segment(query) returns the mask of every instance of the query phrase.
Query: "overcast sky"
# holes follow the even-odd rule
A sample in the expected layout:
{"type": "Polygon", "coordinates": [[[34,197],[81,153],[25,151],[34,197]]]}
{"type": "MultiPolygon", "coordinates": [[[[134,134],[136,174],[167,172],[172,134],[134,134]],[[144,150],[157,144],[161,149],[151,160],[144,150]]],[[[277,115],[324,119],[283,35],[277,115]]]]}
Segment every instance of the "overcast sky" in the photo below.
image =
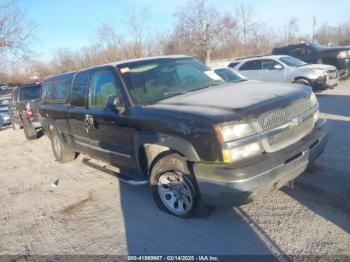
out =
{"type": "MultiPolygon", "coordinates": [[[[61,0],[57,1],[41,0],[18,0],[18,4],[25,11],[26,19],[34,22],[37,26],[36,40],[32,48],[40,55],[41,59],[45,60],[49,59],[52,53],[59,48],[70,48],[75,50],[88,44],[94,31],[103,24],[110,24],[123,36],[128,37],[128,31],[126,25],[127,19],[133,9],[136,13],[147,6],[150,18],[147,25],[150,30],[165,30],[171,28],[175,23],[173,15],[178,5],[185,2],[184,0],[171,1],[167,0],[134,0],[130,1],[120,0],[61,0]]],[[[237,0],[209,0],[209,2],[221,12],[230,12],[235,13],[235,8],[242,2],[249,4],[255,9],[258,21],[261,21],[274,28],[279,30],[285,24],[289,17],[294,16],[299,19],[299,31],[304,34],[311,33],[312,29],[312,18],[315,14],[319,25],[325,22],[331,25],[336,25],[341,23],[350,22],[349,9],[350,11],[350,0],[335,0],[331,1],[317,0],[310,0],[306,1],[300,0],[287,1],[279,0],[247,0],[243,1],[237,0]]]]}

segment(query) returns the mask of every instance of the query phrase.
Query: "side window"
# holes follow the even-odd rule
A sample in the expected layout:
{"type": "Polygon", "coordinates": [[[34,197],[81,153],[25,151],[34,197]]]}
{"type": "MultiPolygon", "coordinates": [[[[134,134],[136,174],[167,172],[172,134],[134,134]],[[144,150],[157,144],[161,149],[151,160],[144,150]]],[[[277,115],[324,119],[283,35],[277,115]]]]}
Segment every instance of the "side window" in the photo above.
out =
{"type": "Polygon", "coordinates": [[[77,74],[74,79],[74,81],[72,87],[72,97],[71,102],[72,106],[82,107],[86,106],[87,88],[89,80],[91,73],[91,71],[84,71],[77,73],[77,74]]]}
{"type": "Polygon", "coordinates": [[[233,62],[229,64],[228,67],[229,67],[233,68],[239,64],[239,62],[233,62]]]}
{"type": "Polygon", "coordinates": [[[90,86],[89,103],[89,107],[91,107],[104,108],[105,106],[106,100],[108,96],[113,95],[120,95],[120,91],[116,84],[115,78],[112,72],[110,71],[101,71],[94,73],[91,79],[90,86]]]}
{"type": "Polygon", "coordinates": [[[66,101],[70,85],[70,81],[66,80],[63,80],[59,81],[55,81],[44,83],[43,87],[42,96],[42,100],[53,103],[51,102],[57,102],[62,103],[66,101]]]}
{"type": "Polygon", "coordinates": [[[292,50],[291,49],[291,54],[295,56],[305,56],[306,54],[306,48],[304,47],[300,47],[296,48],[292,50]]]}
{"type": "Polygon", "coordinates": [[[251,60],[253,61],[249,61],[242,65],[239,69],[240,71],[243,70],[261,70],[262,66],[261,65],[261,60],[251,60]]]}
{"type": "Polygon", "coordinates": [[[270,59],[266,59],[262,61],[262,69],[265,70],[276,70],[284,68],[282,66],[282,65],[275,61],[270,59]]]}

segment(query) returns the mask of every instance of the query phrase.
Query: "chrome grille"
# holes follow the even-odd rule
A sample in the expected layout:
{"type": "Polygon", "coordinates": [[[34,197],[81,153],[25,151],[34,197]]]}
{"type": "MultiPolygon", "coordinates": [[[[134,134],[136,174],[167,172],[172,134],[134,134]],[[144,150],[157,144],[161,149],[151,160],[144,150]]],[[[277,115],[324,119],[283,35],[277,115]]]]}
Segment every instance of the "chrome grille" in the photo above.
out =
{"type": "MultiPolygon", "coordinates": [[[[290,105],[262,114],[258,119],[258,123],[263,130],[263,131],[278,127],[290,122],[292,119],[297,117],[311,110],[311,105],[309,99],[304,98],[298,100],[290,105]]],[[[274,152],[279,150],[298,141],[312,130],[313,126],[313,120],[312,116],[303,121],[298,125],[294,127],[291,127],[277,134],[268,137],[262,141],[266,152],[274,152]]]]}

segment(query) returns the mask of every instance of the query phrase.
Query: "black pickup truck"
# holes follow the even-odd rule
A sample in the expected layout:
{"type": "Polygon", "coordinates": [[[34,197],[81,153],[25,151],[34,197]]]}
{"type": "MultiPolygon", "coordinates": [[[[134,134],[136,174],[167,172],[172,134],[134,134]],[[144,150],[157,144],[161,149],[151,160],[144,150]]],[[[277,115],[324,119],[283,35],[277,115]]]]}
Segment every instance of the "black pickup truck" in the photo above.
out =
{"type": "Polygon", "coordinates": [[[27,84],[16,87],[13,88],[9,106],[9,113],[13,129],[16,130],[23,128],[26,139],[31,140],[35,139],[39,136],[37,130],[41,128],[39,117],[39,108],[41,93],[41,85],[38,83],[30,83],[32,84],[27,84]]]}
{"type": "Polygon", "coordinates": [[[289,55],[297,58],[305,62],[315,64],[326,64],[335,66],[339,71],[340,76],[339,79],[343,80],[348,78],[350,75],[350,46],[338,47],[329,47],[322,45],[314,43],[302,43],[298,44],[294,44],[280,47],[277,47],[272,50],[272,54],[277,55],[289,55]]]}
{"type": "Polygon", "coordinates": [[[51,141],[52,149],[56,160],[63,163],[75,159],[80,152],[119,168],[118,174],[122,180],[134,185],[150,183],[155,202],[161,209],[180,217],[208,214],[211,206],[227,206],[244,204],[278,189],[294,179],[304,171],[308,164],[314,161],[324,149],[328,139],[328,126],[325,120],[318,120],[318,101],[309,87],[289,84],[242,81],[235,83],[225,83],[215,72],[195,59],[187,56],[166,56],[135,60],[124,61],[51,77],[43,82],[42,101],[39,109],[43,129],[51,141]]]}

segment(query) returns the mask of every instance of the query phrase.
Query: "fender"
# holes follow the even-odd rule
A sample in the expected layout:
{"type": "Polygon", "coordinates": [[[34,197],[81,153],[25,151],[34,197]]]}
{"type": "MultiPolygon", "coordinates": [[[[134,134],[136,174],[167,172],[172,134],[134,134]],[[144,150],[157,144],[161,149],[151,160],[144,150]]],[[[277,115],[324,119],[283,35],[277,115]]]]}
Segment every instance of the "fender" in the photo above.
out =
{"type": "MultiPolygon", "coordinates": [[[[143,170],[142,165],[140,162],[140,149],[145,145],[157,145],[161,147],[168,148],[165,150],[170,150],[175,151],[186,157],[189,161],[196,162],[201,161],[197,153],[192,144],[184,139],[179,137],[150,132],[141,132],[135,135],[135,157],[137,161],[137,164],[140,170],[143,170]]],[[[149,168],[154,158],[147,163],[147,168],[149,168]]]]}
{"type": "MultiPolygon", "coordinates": [[[[51,139],[51,129],[48,127],[52,126],[52,128],[56,129],[56,130],[61,137],[64,143],[69,147],[74,148],[74,144],[72,140],[72,137],[68,136],[61,132],[61,131],[57,126],[54,120],[50,118],[46,118],[46,120],[44,120],[46,123],[47,128],[47,132],[45,132],[47,136],[51,139]]],[[[45,129],[44,125],[43,128],[45,129]]]]}

